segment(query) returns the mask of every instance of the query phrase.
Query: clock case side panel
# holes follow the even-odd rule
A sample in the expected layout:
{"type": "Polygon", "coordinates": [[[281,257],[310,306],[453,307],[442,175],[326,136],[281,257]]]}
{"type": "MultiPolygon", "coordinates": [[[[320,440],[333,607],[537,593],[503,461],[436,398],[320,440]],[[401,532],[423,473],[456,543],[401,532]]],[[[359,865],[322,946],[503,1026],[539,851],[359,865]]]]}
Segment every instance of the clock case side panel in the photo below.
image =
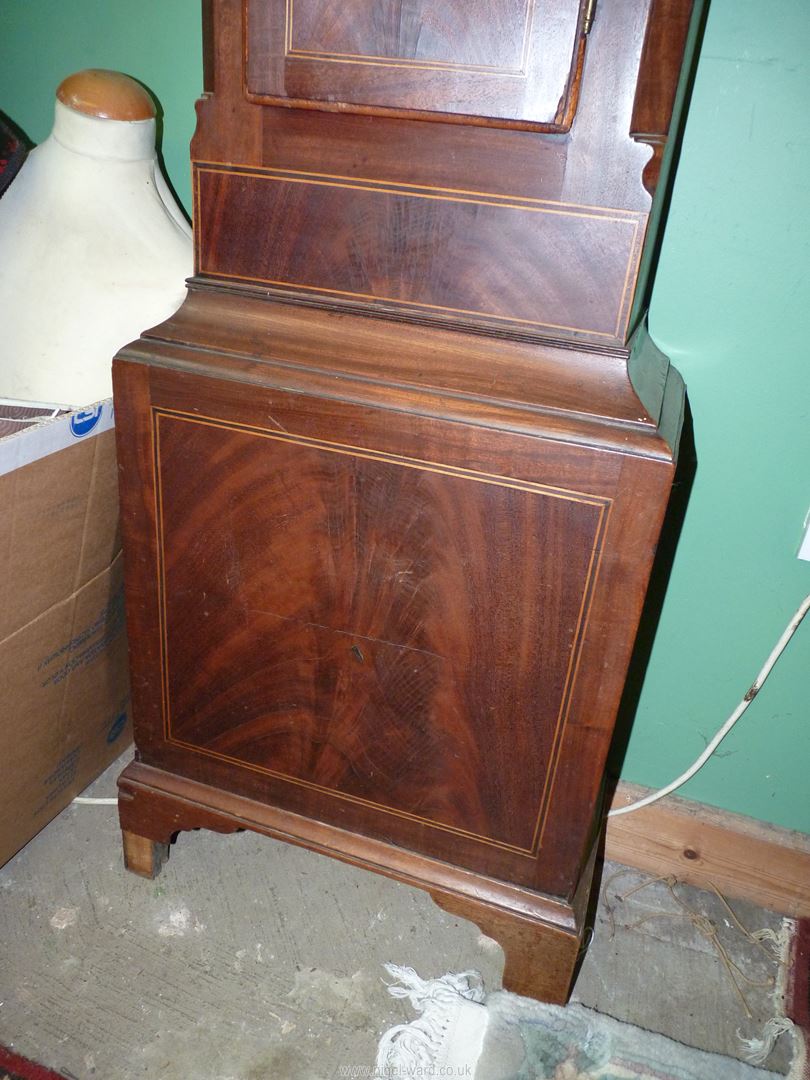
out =
{"type": "Polygon", "coordinates": [[[158,554],[155,476],[155,453],[150,424],[151,400],[149,369],[139,365],[124,363],[117,359],[113,362],[113,373],[121,526],[124,543],[124,573],[133,716],[138,718],[133,730],[137,754],[164,739],[164,693],[160,647],[161,635],[161,600],[157,577],[158,554]]]}
{"type": "MultiPolygon", "coordinates": [[[[601,776],[672,473],[672,464],[659,440],[654,456],[622,455],[620,450],[600,451],[586,468],[593,482],[601,473],[600,490],[614,498],[608,535],[589,616],[589,625],[578,661],[581,670],[574,684],[558,755],[554,763],[553,788],[537,861],[495,850],[484,859],[470,848],[465,861],[480,872],[565,899],[572,896],[597,823],[601,776]]],[[[224,763],[208,760],[202,763],[166,741],[158,627],[161,623],[154,503],[153,445],[147,418],[154,403],[205,411],[204,398],[210,387],[220,417],[245,420],[240,385],[186,375],[155,364],[141,353],[140,362],[116,360],[116,388],[121,405],[119,434],[128,594],[132,598],[129,616],[138,755],[145,763],[262,800],[268,793],[259,781],[252,789],[224,763]]],[[[438,843],[415,830],[399,845],[423,851],[429,856],[465,863],[463,839],[438,843]]],[[[268,388],[274,420],[292,431],[301,422],[300,400],[268,388]]],[[[589,454],[560,445],[561,456],[543,467],[573,477],[589,454]]],[[[339,414],[356,427],[364,410],[327,402],[327,414],[333,418],[339,414]]],[[[331,820],[362,834],[362,817],[341,812],[331,820]]],[[[510,458],[534,444],[532,439],[510,442],[510,458]]],[[[290,808],[313,817],[313,805],[303,800],[290,808]]],[[[250,398],[260,412],[264,395],[253,386],[250,398]]],[[[523,454],[523,468],[530,468],[531,457],[523,454]]],[[[464,425],[452,425],[446,430],[464,432],[464,425]]]]}

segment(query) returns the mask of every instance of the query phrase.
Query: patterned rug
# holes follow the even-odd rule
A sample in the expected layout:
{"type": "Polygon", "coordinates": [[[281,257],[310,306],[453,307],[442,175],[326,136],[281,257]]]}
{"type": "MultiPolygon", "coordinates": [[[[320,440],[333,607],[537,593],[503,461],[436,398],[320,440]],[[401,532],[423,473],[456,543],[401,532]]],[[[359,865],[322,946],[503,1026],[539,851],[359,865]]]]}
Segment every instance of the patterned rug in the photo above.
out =
{"type": "Polygon", "coordinates": [[[36,1063],[17,1055],[4,1046],[0,1046],[0,1080],[64,1080],[64,1077],[36,1063]]]}
{"type": "MultiPolygon", "coordinates": [[[[731,1058],[687,1047],[668,1038],[616,1020],[575,1004],[564,1007],[545,1006],[504,993],[490,995],[486,1004],[490,1013],[491,1039],[496,1040],[499,1027],[503,1038],[510,1027],[520,1035],[525,1056],[519,1068],[509,1076],[510,1080],[785,1080],[780,1075],[731,1058]]],[[[476,1080],[486,1080],[486,1063],[483,1058],[475,1074],[476,1080]]],[[[497,1071],[489,1074],[492,1079],[505,1075],[497,1071]]]]}
{"type": "Polygon", "coordinates": [[[559,1006],[547,1005],[503,991],[486,995],[478,972],[449,973],[438,979],[422,979],[414,969],[387,964],[390,995],[407,1000],[418,1016],[383,1033],[379,1046],[374,1077],[436,1077],[473,1080],[783,1080],[781,1075],[733,1058],[702,1051],[578,1005],[559,1006]]]}

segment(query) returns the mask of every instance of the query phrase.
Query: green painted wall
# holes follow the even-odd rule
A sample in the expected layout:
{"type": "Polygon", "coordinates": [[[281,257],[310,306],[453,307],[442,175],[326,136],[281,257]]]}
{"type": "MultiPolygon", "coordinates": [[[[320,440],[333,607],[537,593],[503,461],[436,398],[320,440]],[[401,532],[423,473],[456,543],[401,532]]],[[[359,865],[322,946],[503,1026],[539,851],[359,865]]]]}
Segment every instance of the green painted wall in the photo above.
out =
{"type": "MultiPolygon", "coordinates": [[[[810,11],[805,0],[712,0],[651,307],[650,329],[687,379],[694,418],[698,470],[623,769],[625,778],[655,787],[670,780],[695,758],[744,693],[793,611],[810,588],[810,565],[795,558],[810,495],[810,299],[808,295],[810,197],[810,128],[807,122],[810,44],[810,11]]],[[[189,206],[188,142],[194,127],[193,103],[201,84],[199,0],[143,0],[136,5],[108,0],[0,0],[0,105],[38,142],[49,133],[54,88],[64,75],[86,66],[120,68],[150,86],[165,110],[164,155],[170,179],[189,206]]],[[[810,833],[810,617],[792,642],[764,689],[717,755],[681,794],[810,833]]]]}
{"type": "MultiPolygon", "coordinates": [[[[794,610],[810,589],[810,564],[795,559],[804,517],[810,506],[810,195],[810,128],[807,121],[810,85],[810,10],[805,0],[712,0],[650,310],[650,331],[686,378],[694,420],[698,470],[623,771],[625,778],[653,786],[664,785],[696,757],[747,689],[794,610]]],[[[810,833],[810,615],[755,701],[713,759],[680,794],[810,833]]]]}

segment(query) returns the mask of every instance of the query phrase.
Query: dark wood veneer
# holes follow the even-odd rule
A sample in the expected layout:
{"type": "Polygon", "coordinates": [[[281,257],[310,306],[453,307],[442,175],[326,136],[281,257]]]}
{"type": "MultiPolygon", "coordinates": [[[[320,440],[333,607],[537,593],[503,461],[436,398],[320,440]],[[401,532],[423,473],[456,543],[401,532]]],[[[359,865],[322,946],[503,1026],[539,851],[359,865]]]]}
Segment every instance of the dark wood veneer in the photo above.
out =
{"type": "Polygon", "coordinates": [[[199,165],[196,174],[197,226],[210,241],[200,247],[199,272],[220,279],[249,281],[358,301],[412,306],[425,313],[438,313],[460,322],[474,320],[614,341],[624,338],[644,223],[641,214],[492,195],[484,192],[441,192],[386,185],[338,176],[308,176],[268,170],[254,171],[199,165]],[[268,222],[263,244],[246,250],[239,240],[258,220],[268,222]],[[474,252],[487,252],[488,272],[482,273],[474,252]],[[525,246],[523,238],[537,231],[536,243],[525,246]],[[318,250],[318,271],[313,271],[312,252],[318,250]],[[214,250],[216,262],[206,264],[214,250]]]}
{"type": "MultiPolygon", "coordinates": [[[[571,694],[611,500],[332,443],[313,443],[269,428],[251,428],[170,412],[156,412],[154,422],[159,491],[168,493],[157,510],[163,573],[167,737],[173,742],[274,778],[275,800],[297,806],[304,787],[325,810],[335,797],[361,808],[367,829],[407,845],[432,828],[483,845],[536,856],[571,694]],[[487,619],[481,600],[494,592],[511,616],[494,622],[487,619]],[[489,565],[472,562],[470,548],[487,547],[498,555],[489,565]],[[207,625],[205,642],[182,633],[186,621],[207,625]]],[[[446,837],[430,846],[444,852],[446,837]]]]}
{"type": "Polygon", "coordinates": [[[114,371],[137,762],[120,779],[126,865],[153,876],[177,830],[251,828],[422,887],[449,911],[474,920],[505,947],[507,987],[564,1001],[581,941],[598,828],[603,769],[673,472],[683,407],[683,384],[641,326],[628,341],[630,315],[661,150],[668,135],[691,9],[691,0],[601,0],[597,10],[576,0],[505,0],[495,15],[479,0],[403,6],[382,0],[208,0],[205,6],[205,89],[194,146],[196,272],[182,309],[118,354],[114,371]],[[524,13],[525,40],[511,31],[524,13]]]}
{"type": "MultiPolygon", "coordinates": [[[[433,332],[433,366],[421,385],[402,386],[397,408],[392,387],[370,379],[347,355],[364,334],[381,372],[407,329],[355,316],[321,316],[334,356],[320,355],[320,371],[300,364],[300,352],[315,352],[320,329],[308,310],[220,296],[215,320],[235,345],[241,331],[265,357],[272,329],[285,323],[297,349],[283,366],[248,361],[219,342],[202,367],[184,361],[184,351],[209,335],[209,323],[193,326],[194,295],[178,319],[185,346],[153,337],[117,361],[118,425],[124,471],[133,451],[144,459],[138,491],[123,491],[125,523],[140,521],[137,595],[143,597],[144,617],[129,609],[134,635],[162,633],[136,684],[151,687],[138,701],[139,715],[155,717],[139,731],[139,749],[148,762],[322,819],[335,815],[344,825],[557,895],[575,878],[592,816],[580,793],[585,783],[599,784],[594,762],[604,757],[632,641],[615,634],[613,620],[631,619],[642,594],[660,520],[637,512],[647,494],[672,477],[671,452],[654,421],[643,421],[625,373],[603,356],[602,383],[615,379],[640,418],[635,427],[606,425],[596,398],[591,419],[573,413],[557,435],[550,416],[519,402],[531,384],[521,385],[518,357],[537,348],[504,344],[497,412],[470,393],[444,397],[463,340],[453,331],[433,332]],[[441,769],[438,750],[469,780],[449,819],[419,822],[413,801],[426,796],[400,762],[400,800],[393,815],[366,804],[390,805],[390,794],[369,799],[367,787],[329,795],[317,777],[318,723],[347,724],[353,769],[375,768],[357,714],[341,718],[330,695],[343,670],[364,681],[353,688],[369,712],[383,760],[401,751],[387,693],[350,652],[366,637],[393,643],[377,660],[383,679],[396,676],[396,645],[413,643],[396,626],[410,615],[396,600],[398,569],[384,559],[374,568],[361,520],[407,552],[408,535],[392,497],[392,469],[410,477],[405,503],[430,550],[442,553],[440,580],[459,607],[446,603],[428,563],[419,570],[427,598],[411,624],[433,665],[419,670],[428,687],[439,666],[459,678],[474,708],[458,706],[459,684],[448,676],[433,688],[440,702],[420,714],[431,722],[420,738],[432,745],[431,773],[441,769]],[[290,709],[289,683],[266,680],[289,646],[311,661],[328,652],[326,627],[345,642],[325,683],[315,667],[295,669],[296,738],[309,740],[307,785],[270,775],[270,771],[206,743],[206,723],[236,741],[247,711],[258,753],[269,753],[279,710],[290,709]],[[532,767],[501,785],[473,769],[482,744],[497,759],[500,738],[505,763],[532,760],[532,767]],[[337,603],[322,590],[323,563],[336,581],[334,542],[339,539],[347,585],[342,622],[321,610],[337,603]],[[319,494],[306,491],[307,469],[326,455],[342,465],[319,494]],[[245,608],[296,618],[292,642],[263,621],[240,617],[245,608]],[[174,699],[172,677],[195,740],[181,737],[168,720],[174,699]],[[340,492],[361,461],[372,486],[366,494],[340,492]],[[492,596],[497,596],[495,638],[482,646],[478,623],[491,618],[492,596]],[[332,489],[344,508],[340,524],[324,515],[325,493],[332,489]],[[492,493],[498,495],[504,527],[486,532],[492,493]],[[274,601],[262,600],[279,565],[285,566],[274,601]],[[372,580],[366,616],[384,619],[378,627],[363,621],[363,589],[372,580]],[[500,815],[518,834],[491,832],[500,815]],[[537,858],[535,830],[540,810],[545,828],[537,858]],[[307,624],[318,624],[319,638],[306,641],[307,624]],[[431,647],[426,611],[439,640],[431,647]],[[149,672],[164,670],[164,689],[149,672]]],[[[492,345],[472,338],[483,353],[492,345]]]]}
{"type": "Polygon", "coordinates": [[[501,0],[495,7],[482,0],[420,0],[408,6],[365,0],[260,0],[246,0],[245,88],[248,99],[262,104],[404,117],[559,132],[570,129],[584,59],[587,0],[501,0]]]}
{"type": "MultiPolygon", "coordinates": [[[[244,16],[238,0],[218,0],[215,27],[214,92],[203,98],[194,145],[198,275],[214,280],[267,284],[272,290],[342,300],[362,309],[392,304],[421,317],[460,324],[495,320],[495,326],[619,345],[626,338],[641,246],[670,121],[692,0],[601,0],[587,38],[583,35],[585,10],[571,0],[552,18],[575,23],[579,42],[575,110],[557,134],[479,126],[466,114],[453,124],[404,110],[358,106],[347,114],[336,89],[333,101],[266,99],[246,91],[240,63],[244,16]]],[[[274,9],[287,10],[280,1],[249,6],[248,53],[262,72],[286,38],[268,33],[274,9]]],[[[362,21],[364,3],[338,4],[338,25],[322,32],[342,33],[343,19],[362,21]]],[[[540,13],[532,24],[556,57],[559,38],[541,33],[551,15],[540,13]]],[[[477,33],[491,21],[473,4],[463,6],[477,33]]],[[[385,68],[363,68],[378,87],[385,68]]],[[[322,62],[331,81],[345,65],[322,62]]],[[[353,87],[361,85],[355,67],[348,67],[353,87]]]]}

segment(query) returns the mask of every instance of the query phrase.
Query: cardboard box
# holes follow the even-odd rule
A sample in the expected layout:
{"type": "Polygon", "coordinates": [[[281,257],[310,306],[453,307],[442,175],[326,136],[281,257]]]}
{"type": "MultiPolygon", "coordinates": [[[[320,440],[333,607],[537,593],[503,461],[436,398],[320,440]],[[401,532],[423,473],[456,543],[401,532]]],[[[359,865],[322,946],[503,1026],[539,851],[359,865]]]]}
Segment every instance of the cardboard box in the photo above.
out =
{"type": "Polygon", "coordinates": [[[22,408],[0,404],[0,685],[0,865],[7,861],[131,742],[131,730],[112,402],[106,401],[86,409],[38,418],[22,408]]]}

